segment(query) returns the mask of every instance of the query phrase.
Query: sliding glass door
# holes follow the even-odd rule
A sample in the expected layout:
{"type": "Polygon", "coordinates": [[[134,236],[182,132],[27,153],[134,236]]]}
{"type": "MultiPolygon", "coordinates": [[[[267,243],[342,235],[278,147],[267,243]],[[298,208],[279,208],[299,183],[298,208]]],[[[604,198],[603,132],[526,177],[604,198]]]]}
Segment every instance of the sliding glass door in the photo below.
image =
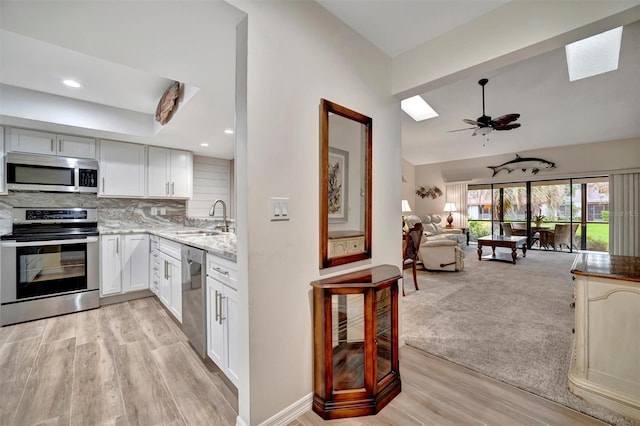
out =
{"type": "Polygon", "coordinates": [[[478,237],[491,234],[504,234],[501,223],[511,221],[511,227],[517,235],[526,235],[529,239],[529,244],[536,248],[555,249],[608,251],[608,178],[604,177],[477,185],[468,185],[468,218],[471,241],[476,241],[478,237]]]}

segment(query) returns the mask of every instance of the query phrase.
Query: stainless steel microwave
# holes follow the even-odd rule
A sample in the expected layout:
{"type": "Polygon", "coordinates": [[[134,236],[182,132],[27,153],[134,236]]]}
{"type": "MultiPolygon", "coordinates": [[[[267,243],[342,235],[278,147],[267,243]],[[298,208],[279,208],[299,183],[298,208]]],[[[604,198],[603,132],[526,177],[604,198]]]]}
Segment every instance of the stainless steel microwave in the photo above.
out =
{"type": "Polygon", "coordinates": [[[12,190],[29,190],[63,192],[74,192],[97,193],[98,183],[98,162],[90,159],[80,159],[42,155],[7,153],[7,189],[12,190]]]}

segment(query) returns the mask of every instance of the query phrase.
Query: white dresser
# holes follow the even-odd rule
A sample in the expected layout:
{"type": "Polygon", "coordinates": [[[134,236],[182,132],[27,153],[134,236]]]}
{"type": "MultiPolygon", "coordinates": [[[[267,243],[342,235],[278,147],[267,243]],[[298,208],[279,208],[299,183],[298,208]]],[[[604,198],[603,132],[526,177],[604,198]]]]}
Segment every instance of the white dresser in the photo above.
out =
{"type": "Polygon", "coordinates": [[[640,257],[611,256],[607,253],[586,252],[578,254],[572,267],[575,283],[575,328],[574,351],[569,372],[569,390],[579,397],[640,421],[640,257]]]}

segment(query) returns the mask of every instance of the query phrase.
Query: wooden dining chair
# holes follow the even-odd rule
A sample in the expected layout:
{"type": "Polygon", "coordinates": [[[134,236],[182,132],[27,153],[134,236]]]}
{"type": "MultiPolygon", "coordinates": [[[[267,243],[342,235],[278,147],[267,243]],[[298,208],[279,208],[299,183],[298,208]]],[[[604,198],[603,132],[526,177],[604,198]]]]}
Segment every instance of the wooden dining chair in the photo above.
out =
{"type": "MultiPolygon", "coordinates": [[[[416,265],[418,261],[418,255],[419,249],[423,235],[423,227],[421,222],[417,222],[404,236],[403,249],[403,270],[405,269],[412,268],[414,283],[416,290],[419,290],[416,274],[416,265]]],[[[405,296],[404,283],[404,279],[403,277],[402,291],[402,295],[405,296]]]]}

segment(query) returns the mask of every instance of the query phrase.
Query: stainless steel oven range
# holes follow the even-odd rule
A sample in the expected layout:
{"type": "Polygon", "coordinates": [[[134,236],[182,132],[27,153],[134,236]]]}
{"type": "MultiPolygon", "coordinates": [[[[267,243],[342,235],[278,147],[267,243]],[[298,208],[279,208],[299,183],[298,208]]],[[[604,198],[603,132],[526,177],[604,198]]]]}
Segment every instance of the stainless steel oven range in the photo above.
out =
{"type": "Polygon", "coordinates": [[[0,325],[6,325],[95,308],[99,307],[99,258],[97,216],[96,209],[78,208],[14,208],[13,233],[1,237],[0,325]]]}

